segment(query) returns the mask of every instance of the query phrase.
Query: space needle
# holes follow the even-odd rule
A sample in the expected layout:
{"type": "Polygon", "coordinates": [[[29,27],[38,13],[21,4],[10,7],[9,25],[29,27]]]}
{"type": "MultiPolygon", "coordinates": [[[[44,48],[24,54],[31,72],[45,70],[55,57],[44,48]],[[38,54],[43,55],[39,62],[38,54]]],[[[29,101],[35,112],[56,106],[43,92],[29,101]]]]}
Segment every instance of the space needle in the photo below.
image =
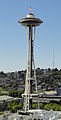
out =
{"type": "Polygon", "coordinates": [[[30,110],[31,108],[32,110],[32,97],[34,96],[38,96],[37,87],[36,73],[35,69],[34,54],[34,47],[35,33],[36,27],[43,23],[43,21],[38,18],[36,18],[34,14],[31,12],[31,7],[30,9],[30,13],[26,15],[28,16],[18,21],[21,25],[25,27],[27,39],[28,46],[28,50],[27,65],[26,75],[25,86],[25,91],[23,95],[24,99],[24,108],[25,112],[30,110]],[[35,86],[34,90],[35,90],[33,94],[33,83],[34,81],[34,86],[35,86]]]}

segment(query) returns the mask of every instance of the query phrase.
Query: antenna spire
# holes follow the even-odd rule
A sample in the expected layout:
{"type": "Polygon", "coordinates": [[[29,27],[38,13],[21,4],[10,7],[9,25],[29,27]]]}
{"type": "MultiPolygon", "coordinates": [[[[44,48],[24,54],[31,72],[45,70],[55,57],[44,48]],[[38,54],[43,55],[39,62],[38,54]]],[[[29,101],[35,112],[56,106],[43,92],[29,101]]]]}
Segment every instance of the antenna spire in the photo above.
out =
{"type": "Polygon", "coordinates": [[[30,6],[29,11],[32,12],[32,7],[31,8],[30,6]]]}
{"type": "Polygon", "coordinates": [[[31,6],[31,0],[27,1],[27,0],[24,1],[28,3],[30,7],[29,8],[30,14],[32,11],[32,6],[31,8],[32,4],[31,6]]]}

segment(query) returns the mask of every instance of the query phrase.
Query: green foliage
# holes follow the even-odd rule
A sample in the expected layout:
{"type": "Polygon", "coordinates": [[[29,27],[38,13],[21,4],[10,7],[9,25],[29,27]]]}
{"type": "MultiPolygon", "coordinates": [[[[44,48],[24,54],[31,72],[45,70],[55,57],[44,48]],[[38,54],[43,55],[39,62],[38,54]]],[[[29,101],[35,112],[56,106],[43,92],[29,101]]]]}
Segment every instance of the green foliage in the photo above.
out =
{"type": "Polygon", "coordinates": [[[39,104],[39,105],[41,109],[43,108],[44,104],[42,103],[39,104]]]}
{"type": "Polygon", "coordinates": [[[9,96],[16,97],[21,97],[21,96],[23,93],[23,91],[21,90],[10,90],[9,92],[9,96]]]}
{"type": "MultiPolygon", "coordinates": [[[[40,109],[44,109],[50,111],[48,110],[61,111],[61,105],[56,103],[52,103],[54,102],[50,103],[44,103],[46,104],[40,103],[39,106],[40,104],[40,109]]],[[[16,110],[19,110],[23,108],[23,104],[18,102],[15,100],[16,101],[12,100],[13,101],[9,102],[8,106],[8,110],[9,110],[14,113],[18,111],[16,110]]],[[[38,104],[36,103],[32,103],[32,109],[36,109],[38,106],[38,104]]]]}
{"type": "Polygon", "coordinates": [[[35,109],[39,106],[38,105],[37,103],[32,103],[32,108],[35,109]]]}
{"type": "Polygon", "coordinates": [[[3,111],[3,106],[4,105],[0,104],[0,112],[3,111]]]}
{"type": "Polygon", "coordinates": [[[8,105],[8,110],[11,110],[9,111],[14,113],[18,111],[16,110],[19,110],[23,108],[23,104],[15,100],[13,100],[9,102],[8,105]]]}
{"type": "Polygon", "coordinates": [[[2,96],[2,93],[0,91],[0,96],[2,96]]]}
{"type": "Polygon", "coordinates": [[[11,108],[10,111],[12,113],[16,113],[18,111],[15,109],[11,108]]]}
{"type": "MultiPolygon", "coordinates": [[[[50,103],[39,103],[40,109],[44,109],[50,111],[48,110],[60,111],[61,111],[61,104],[56,103],[52,102],[50,103]]],[[[39,106],[38,105],[37,103],[33,103],[32,106],[33,109],[35,109],[39,106]]]]}
{"type": "Polygon", "coordinates": [[[4,114],[4,112],[0,112],[0,115],[4,114]]]}
{"type": "Polygon", "coordinates": [[[61,105],[59,105],[59,111],[61,111],[61,105]]]}
{"type": "Polygon", "coordinates": [[[14,105],[11,107],[10,112],[16,113],[18,109],[19,110],[23,108],[23,106],[20,102],[18,105],[14,105]]]}
{"type": "Polygon", "coordinates": [[[49,104],[45,104],[44,107],[45,110],[50,110],[50,108],[49,104]]]}
{"type": "Polygon", "coordinates": [[[61,111],[61,105],[56,103],[46,103],[43,105],[43,109],[48,110],[61,111]]]}

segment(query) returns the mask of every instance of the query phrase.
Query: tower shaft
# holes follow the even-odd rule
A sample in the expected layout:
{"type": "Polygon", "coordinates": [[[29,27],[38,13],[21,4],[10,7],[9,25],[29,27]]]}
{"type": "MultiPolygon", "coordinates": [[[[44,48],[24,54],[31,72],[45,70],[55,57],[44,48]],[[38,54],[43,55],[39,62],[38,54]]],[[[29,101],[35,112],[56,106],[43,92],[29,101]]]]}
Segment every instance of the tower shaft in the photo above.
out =
{"type": "Polygon", "coordinates": [[[24,103],[25,111],[27,111],[32,108],[32,97],[31,99],[32,91],[32,83],[34,80],[35,85],[35,89],[37,94],[37,88],[36,75],[35,70],[34,57],[34,49],[33,51],[34,47],[34,40],[35,36],[34,38],[35,34],[35,26],[33,30],[33,28],[30,24],[29,29],[29,40],[28,37],[27,27],[26,25],[26,30],[28,42],[28,58],[27,67],[26,78],[25,91],[25,96],[24,101],[25,99],[24,103]],[[29,105],[29,103],[30,103],[30,104],[29,105]]]}

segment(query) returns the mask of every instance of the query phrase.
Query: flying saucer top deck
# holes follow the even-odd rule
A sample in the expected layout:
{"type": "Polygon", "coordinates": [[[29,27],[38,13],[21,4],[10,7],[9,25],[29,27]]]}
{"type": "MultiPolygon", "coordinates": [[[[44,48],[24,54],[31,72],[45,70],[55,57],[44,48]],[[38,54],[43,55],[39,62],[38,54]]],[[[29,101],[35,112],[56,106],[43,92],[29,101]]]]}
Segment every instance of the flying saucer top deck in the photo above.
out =
{"type": "Polygon", "coordinates": [[[34,14],[30,13],[31,14],[28,14],[26,18],[24,18],[19,21],[18,22],[24,26],[28,26],[32,25],[32,27],[38,26],[42,23],[44,22],[38,18],[35,18],[34,14]]]}

